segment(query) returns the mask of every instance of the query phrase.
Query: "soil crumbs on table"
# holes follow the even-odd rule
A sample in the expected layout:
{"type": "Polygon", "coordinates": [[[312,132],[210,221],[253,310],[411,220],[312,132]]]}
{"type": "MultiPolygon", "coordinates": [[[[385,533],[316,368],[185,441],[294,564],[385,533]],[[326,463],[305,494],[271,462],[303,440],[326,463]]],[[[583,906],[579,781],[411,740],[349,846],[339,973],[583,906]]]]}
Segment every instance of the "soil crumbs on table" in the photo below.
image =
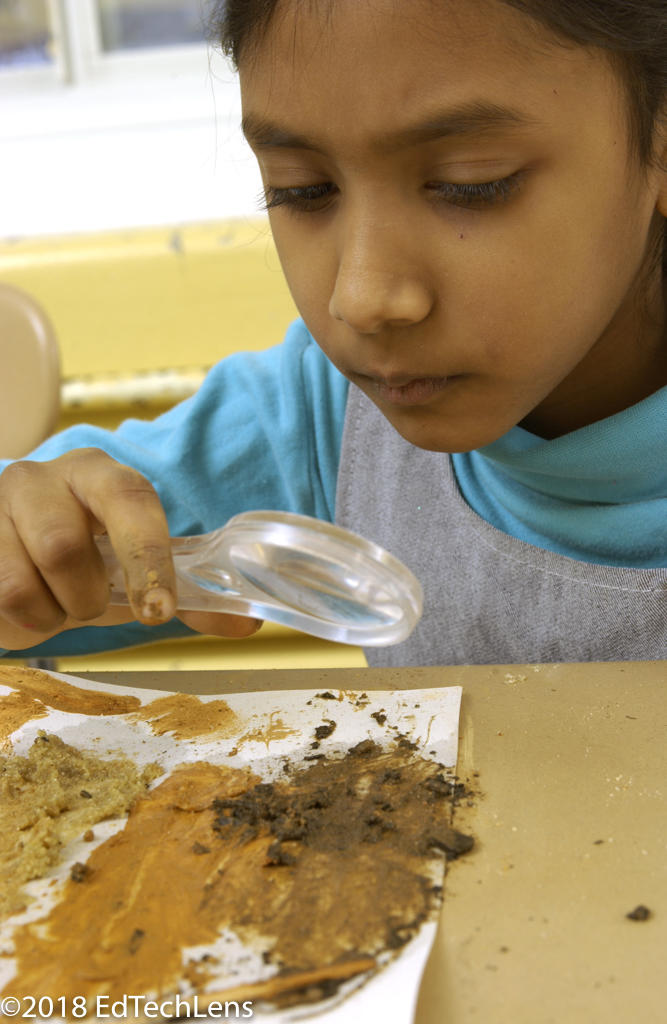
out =
{"type": "Polygon", "coordinates": [[[450,828],[452,808],[462,793],[462,784],[448,778],[443,767],[397,744],[387,751],[367,739],[340,757],[326,757],[310,764],[285,762],[282,779],[261,783],[250,771],[198,762],[182,766],[133,805],[125,828],[92,851],[85,871],[66,883],[64,896],[43,922],[17,927],[14,936],[18,972],[6,990],[16,997],[36,993],[58,997],[104,992],[116,1000],[129,991],[168,995],[188,988],[210,999],[254,999],[274,1005],[315,1002],[334,993],[343,980],[374,970],[413,938],[424,921],[435,918],[441,902],[444,862],[469,850],[473,840],[450,828]],[[230,948],[227,958],[219,937],[227,930],[238,937],[264,968],[253,975],[230,948]]]}

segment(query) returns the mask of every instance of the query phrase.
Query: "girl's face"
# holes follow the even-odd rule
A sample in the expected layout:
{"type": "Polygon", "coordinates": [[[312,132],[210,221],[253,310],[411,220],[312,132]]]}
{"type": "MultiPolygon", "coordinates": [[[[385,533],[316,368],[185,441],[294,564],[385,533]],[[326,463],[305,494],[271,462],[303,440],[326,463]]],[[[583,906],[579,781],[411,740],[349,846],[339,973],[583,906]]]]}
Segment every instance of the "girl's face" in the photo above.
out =
{"type": "Polygon", "coordinates": [[[468,450],[489,443],[518,423],[545,437],[556,436],[626,408],[667,382],[660,271],[646,274],[649,243],[667,210],[667,176],[638,168],[629,150],[626,100],[621,83],[598,52],[563,45],[525,16],[495,0],[351,0],[305,5],[284,0],[266,34],[240,64],[245,132],[258,158],[267,194],[272,229],[289,287],[307,326],[333,363],[371,398],[403,437],[419,447],[444,451],[468,450]]]}

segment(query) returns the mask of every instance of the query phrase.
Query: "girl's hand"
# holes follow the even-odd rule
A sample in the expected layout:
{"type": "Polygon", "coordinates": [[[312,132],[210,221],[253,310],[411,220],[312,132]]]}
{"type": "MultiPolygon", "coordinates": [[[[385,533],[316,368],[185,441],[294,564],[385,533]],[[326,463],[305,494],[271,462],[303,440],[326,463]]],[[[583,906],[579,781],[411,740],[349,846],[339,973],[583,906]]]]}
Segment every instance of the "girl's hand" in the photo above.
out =
{"type": "MultiPolygon", "coordinates": [[[[0,646],[14,651],[31,647],[64,630],[83,625],[108,625],[136,620],[153,626],[167,621],[176,614],[176,586],[166,517],[153,486],[140,474],[97,449],[79,449],[48,462],[19,461],[9,465],[0,476],[0,646]],[[108,607],[110,585],[93,537],[107,532],[124,572],[131,608],[108,607]]],[[[184,611],[181,619],[194,630],[220,636],[244,637],[258,630],[257,621],[239,616],[184,611]]]]}

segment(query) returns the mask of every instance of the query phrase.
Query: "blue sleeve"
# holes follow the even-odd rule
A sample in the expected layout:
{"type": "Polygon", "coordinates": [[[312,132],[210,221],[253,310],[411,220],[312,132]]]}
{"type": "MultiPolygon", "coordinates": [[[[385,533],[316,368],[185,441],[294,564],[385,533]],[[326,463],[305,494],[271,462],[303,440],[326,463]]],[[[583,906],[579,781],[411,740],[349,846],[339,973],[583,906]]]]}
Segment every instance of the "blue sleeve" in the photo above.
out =
{"type": "MultiPolygon", "coordinates": [[[[282,345],[261,352],[235,354],[221,361],[210,372],[196,394],[152,421],[128,420],[112,433],[89,425],[78,425],[48,439],[28,457],[43,462],[79,447],[97,447],[144,474],[157,490],[165,509],[172,535],[199,534],[223,525],[232,515],[251,509],[271,509],[299,512],[333,522],[336,484],[348,383],[323,354],[300,320],[291,326],[282,345]]],[[[113,649],[192,633],[175,619],[161,627],[147,627],[137,623],[111,627],[86,627],[66,632],[24,652],[11,652],[11,656],[59,656],[113,649]]]]}

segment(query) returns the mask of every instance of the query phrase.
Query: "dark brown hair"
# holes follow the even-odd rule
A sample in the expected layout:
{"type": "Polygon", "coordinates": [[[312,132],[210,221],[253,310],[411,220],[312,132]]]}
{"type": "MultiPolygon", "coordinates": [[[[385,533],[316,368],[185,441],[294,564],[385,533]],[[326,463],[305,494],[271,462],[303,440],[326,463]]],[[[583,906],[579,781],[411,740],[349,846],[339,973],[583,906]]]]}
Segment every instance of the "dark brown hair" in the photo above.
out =
{"type": "MultiPolygon", "coordinates": [[[[642,166],[650,165],[655,157],[656,132],[660,127],[667,135],[667,0],[499,0],[536,20],[565,42],[601,49],[618,72],[627,93],[631,144],[642,166]]],[[[282,0],[214,0],[211,6],[210,29],[212,38],[237,67],[247,47],[260,40],[282,0]]],[[[663,270],[667,273],[667,240],[662,249],[663,270]]],[[[667,222],[663,238],[667,239],[667,222]]]]}

